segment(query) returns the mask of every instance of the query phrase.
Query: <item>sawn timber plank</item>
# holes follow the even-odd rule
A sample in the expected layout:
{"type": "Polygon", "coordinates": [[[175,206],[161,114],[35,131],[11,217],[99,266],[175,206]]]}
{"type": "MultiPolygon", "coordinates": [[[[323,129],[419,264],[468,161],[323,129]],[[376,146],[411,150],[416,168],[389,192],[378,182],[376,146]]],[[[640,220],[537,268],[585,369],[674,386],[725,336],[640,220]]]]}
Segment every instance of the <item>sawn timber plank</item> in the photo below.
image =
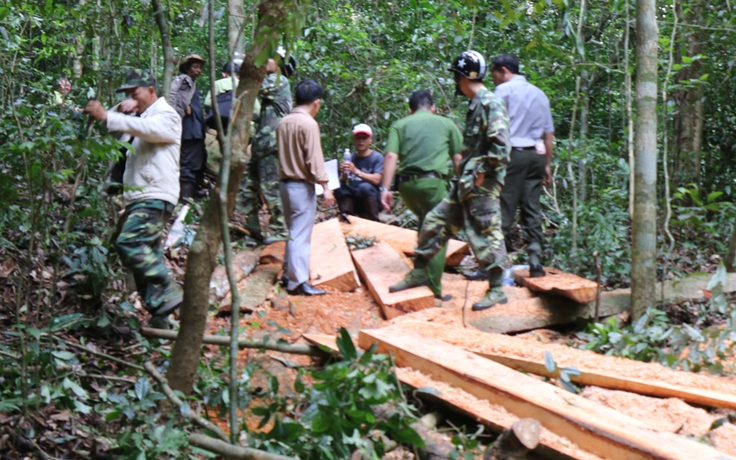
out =
{"type": "Polygon", "coordinates": [[[360,286],[360,282],[351,255],[340,226],[338,219],[332,219],[316,224],[313,229],[311,241],[310,272],[311,284],[317,286],[329,286],[344,292],[350,292],[360,286]]]}
{"type": "MultiPolygon", "coordinates": [[[[476,405],[470,400],[459,395],[457,391],[443,392],[436,386],[436,382],[428,378],[419,380],[413,372],[406,368],[399,367],[395,369],[398,380],[402,383],[416,389],[421,388],[430,388],[437,391],[431,394],[424,392],[421,396],[443,403],[451,410],[469,417],[485,426],[495,433],[500,433],[504,430],[510,428],[515,420],[510,420],[508,414],[503,413],[489,405],[476,405]]],[[[549,437],[543,435],[540,439],[540,444],[534,451],[547,458],[583,459],[588,460],[590,455],[583,454],[576,448],[571,446],[572,442],[551,433],[549,437]]],[[[339,354],[335,336],[322,334],[304,334],[303,338],[313,345],[324,347],[335,354],[339,354]]]]}
{"type": "Polygon", "coordinates": [[[595,302],[597,291],[597,286],[596,282],[588,280],[579,276],[563,272],[554,268],[545,267],[546,276],[534,278],[529,278],[529,270],[518,270],[514,273],[516,282],[522,286],[526,287],[532,291],[539,294],[554,294],[563,296],[571,299],[579,303],[595,302]]]}
{"type": "Polygon", "coordinates": [[[734,459],[711,447],[675,434],[660,432],[642,422],[544,382],[441,341],[416,335],[397,335],[394,329],[360,330],[359,345],[365,349],[378,342],[378,352],[392,353],[398,366],[411,367],[434,378],[460,388],[477,397],[502,406],[512,413],[523,418],[529,417],[538,420],[544,427],[557,434],[573,440],[582,448],[602,457],[616,459],[654,459],[701,460],[734,459]]]}
{"type": "Polygon", "coordinates": [[[435,307],[433,292],[427,287],[423,286],[395,293],[389,293],[388,287],[402,280],[404,276],[410,269],[398,253],[387,243],[378,241],[373,246],[358,250],[352,251],[352,256],[360,274],[373,297],[380,306],[386,318],[391,319],[409,312],[435,307]]]}
{"type": "MultiPolygon", "coordinates": [[[[356,216],[348,215],[347,217],[351,225],[345,225],[347,236],[354,237],[360,235],[367,238],[374,237],[379,241],[384,241],[391,245],[394,249],[407,255],[414,255],[414,250],[417,244],[418,239],[418,235],[417,231],[383,223],[361,218],[356,216]]],[[[461,241],[452,238],[448,243],[446,254],[446,266],[455,266],[459,264],[466,255],[471,254],[467,244],[461,241]]]]}
{"type": "Polygon", "coordinates": [[[663,368],[659,373],[650,370],[649,375],[658,375],[657,380],[633,377],[632,375],[647,375],[641,370],[641,366],[658,366],[654,364],[646,364],[617,357],[593,354],[589,351],[566,347],[561,361],[558,352],[563,346],[559,344],[546,344],[505,335],[483,333],[470,330],[457,331],[457,328],[449,328],[443,325],[420,322],[408,322],[390,327],[396,334],[416,334],[425,335],[462,348],[511,368],[546,377],[559,377],[559,372],[549,373],[544,364],[545,351],[550,352],[558,361],[558,367],[575,366],[582,374],[571,378],[576,383],[664,398],[678,398],[684,401],[710,407],[736,409],[736,393],[727,392],[736,385],[724,386],[715,378],[704,374],[697,377],[701,380],[693,381],[677,379],[677,373],[681,372],[684,377],[691,377],[691,373],[663,368]],[[721,385],[708,388],[701,388],[693,385],[707,385],[709,380],[721,385]],[[523,349],[524,356],[518,356],[523,349]],[[691,381],[691,385],[682,383],[691,381]],[[596,362],[601,367],[595,368],[596,362]]]}

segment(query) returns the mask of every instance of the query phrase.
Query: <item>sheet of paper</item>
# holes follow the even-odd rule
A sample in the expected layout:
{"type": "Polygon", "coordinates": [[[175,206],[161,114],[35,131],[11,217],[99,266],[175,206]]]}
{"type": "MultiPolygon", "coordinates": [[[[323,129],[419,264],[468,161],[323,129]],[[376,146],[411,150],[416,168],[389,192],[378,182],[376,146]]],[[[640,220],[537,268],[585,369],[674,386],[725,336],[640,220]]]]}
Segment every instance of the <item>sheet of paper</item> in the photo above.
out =
{"type": "MultiPolygon", "coordinates": [[[[338,159],[333,159],[325,162],[324,166],[326,171],[328,175],[328,186],[330,190],[334,190],[340,187],[338,168],[338,159]]],[[[316,195],[323,195],[324,190],[321,184],[315,184],[316,195]]]]}

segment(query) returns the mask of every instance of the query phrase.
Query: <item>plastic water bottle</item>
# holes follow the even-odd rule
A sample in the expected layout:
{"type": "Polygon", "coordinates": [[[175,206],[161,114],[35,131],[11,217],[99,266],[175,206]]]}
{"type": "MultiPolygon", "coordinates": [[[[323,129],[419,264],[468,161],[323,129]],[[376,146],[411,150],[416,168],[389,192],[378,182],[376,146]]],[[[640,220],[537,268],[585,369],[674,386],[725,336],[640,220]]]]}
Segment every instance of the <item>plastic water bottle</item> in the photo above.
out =
{"type": "MultiPolygon", "coordinates": [[[[346,148],[343,153],[343,160],[348,162],[352,161],[352,156],[349,148],[346,148]]],[[[346,180],[349,184],[352,180],[352,176],[351,172],[346,174],[346,180]]]]}
{"type": "Polygon", "coordinates": [[[504,270],[503,275],[502,285],[505,286],[515,286],[514,275],[512,268],[508,268],[504,270]]]}

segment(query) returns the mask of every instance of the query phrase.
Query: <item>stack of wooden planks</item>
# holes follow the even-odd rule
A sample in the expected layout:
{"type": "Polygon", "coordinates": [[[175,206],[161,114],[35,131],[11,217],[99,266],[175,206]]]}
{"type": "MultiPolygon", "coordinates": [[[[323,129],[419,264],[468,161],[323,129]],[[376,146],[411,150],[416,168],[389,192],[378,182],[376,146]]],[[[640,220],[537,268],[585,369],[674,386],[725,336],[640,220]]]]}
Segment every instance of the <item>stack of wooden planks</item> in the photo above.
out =
{"type": "MultiPolygon", "coordinates": [[[[477,419],[496,431],[506,428],[515,420],[505,415],[504,411],[516,417],[535,418],[552,435],[542,436],[540,449],[555,452],[570,458],[612,458],[643,459],[723,459],[734,458],[691,439],[667,432],[550,384],[519,372],[517,368],[544,375],[549,374],[543,366],[543,350],[549,348],[548,344],[535,346],[532,342],[508,337],[491,337],[490,341],[483,339],[493,335],[470,330],[461,330],[443,334],[443,327],[422,323],[410,328],[407,324],[380,329],[360,331],[359,344],[364,350],[377,342],[379,352],[393,353],[399,379],[409,385],[434,388],[434,397],[477,419]],[[510,339],[521,342],[511,349],[531,349],[531,354],[539,354],[539,358],[518,357],[504,349],[500,344],[510,339]],[[490,404],[466,404],[457,392],[464,392],[490,404]],[[483,353],[488,359],[467,350],[474,344],[482,348],[488,343],[493,352],[483,353]],[[585,452],[570,448],[569,439],[585,452]],[[448,344],[444,339],[461,345],[448,344]]],[[[664,396],[676,396],[699,404],[733,408],[736,400],[731,392],[700,388],[698,384],[708,386],[707,376],[696,376],[692,387],[675,381],[662,383],[656,378],[648,380],[627,375],[610,375],[586,368],[586,360],[573,358],[581,371],[580,383],[619,388],[664,396]]],[[[306,335],[307,340],[335,349],[333,337],[306,335]]],[[[665,371],[662,375],[666,381],[669,377],[665,371]]],[[[582,355],[590,352],[575,350],[582,355]]],[[[617,359],[599,355],[603,359],[617,359]]]]}

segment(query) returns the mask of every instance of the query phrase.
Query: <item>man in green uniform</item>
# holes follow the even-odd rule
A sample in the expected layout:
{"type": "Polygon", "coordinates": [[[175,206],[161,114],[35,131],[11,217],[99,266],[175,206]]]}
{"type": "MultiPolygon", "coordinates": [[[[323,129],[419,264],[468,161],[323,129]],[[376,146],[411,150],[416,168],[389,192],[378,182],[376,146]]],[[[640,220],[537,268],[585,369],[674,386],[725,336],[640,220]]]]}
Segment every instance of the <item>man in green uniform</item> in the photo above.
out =
{"type": "Polygon", "coordinates": [[[483,78],[486,73],[486,62],[482,55],[475,51],[465,51],[457,57],[449,70],[454,73],[457,91],[470,99],[467,115],[459,177],[447,196],[426,216],[420,232],[414,267],[402,281],[389,288],[390,293],[429,284],[428,266],[430,261],[461,228],[465,229],[469,243],[479,263],[480,269],[487,273],[489,288],[484,298],[473,304],[473,310],[483,310],[500,303],[506,303],[507,299],[502,289],[503,267],[506,255],[499,208],[499,199],[509,159],[510,145],[509,123],[504,103],[483,85],[483,78]]]}
{"type": "MultiPolygon", "coordinates": [[[[411,115],[396,122],[391,126],[384,163],[384,171],[381,190],[381,202],[385,209],[389,211],[393,203],[393,196],[389,189],[398,165],[397,179],[400,196],[409,209],[418,217],[420,229],[427,215],[447,194],[447,185],[446,178],[450,175],[448,160],[452,159],[456,167],[460,161],[459,153],[462,147],[462,136],[456,125],[447,118],[435,114],[435,108],[431,94],[423,90],[412,94],[409,101],[409,110],[411,115]]],[[[441,276],[444,270],[446,248],[443,244],[440,250],[427,266],[430,287],[436,298],[442,298],[441,276]]]]}
{"type": "Polygon", "coordinates": [[[262,83],[259,94],[261,109],[252,146],[252,155],[247,165],[246,174],[239,194],[237,206],[238,212],[246,217],[245,227],[254,239],[263,241],[264,237],[260,227],[259,212],[262,197],[269,210],[271,233],[269,240],[273,241],[286,239],[286,226],[279,191],[278,164],[278,149],[276,135],[276,128],[280,120],[292,111],[292,97],[288,79],[296,68],[293,58],[287,63],[282,62],[280,75],[279,66],[272,58],[266,65],[267,74],[262,83]]]}

